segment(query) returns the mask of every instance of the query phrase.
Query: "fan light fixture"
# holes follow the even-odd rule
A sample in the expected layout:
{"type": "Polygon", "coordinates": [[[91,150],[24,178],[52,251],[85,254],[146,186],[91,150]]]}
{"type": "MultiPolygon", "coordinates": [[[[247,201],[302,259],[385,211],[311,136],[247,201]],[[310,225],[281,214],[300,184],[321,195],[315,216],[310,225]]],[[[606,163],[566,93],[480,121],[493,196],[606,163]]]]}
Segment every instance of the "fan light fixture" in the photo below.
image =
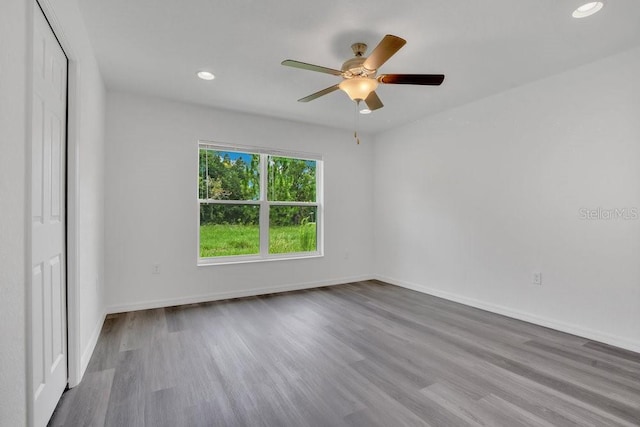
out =
{"type": "Polygon", "coordinates": [[[591,2],[584,4],[573,11],[572,16],[575,18],[584,18],[592,15],[596,13],[601,10],[603,6],[603,2],[599,1],[594,1],[596,2],[591,2]]]}
{"type": "Polygon", "coordinates": [[[378,83],[376,79],[365,77],[354,77],[352,78],[346,78],[337,86],[342,90],[354,101],[361,101],[367,99],[370,93],[377,89],[378,83]]]}
{"type": "Polygon", "coordinates": [[[213,80],[215,77],[216,76],[212,73],[207,71],[201,71],[197,72],[197,74],[198,77],[203,80],[213,80]]]}

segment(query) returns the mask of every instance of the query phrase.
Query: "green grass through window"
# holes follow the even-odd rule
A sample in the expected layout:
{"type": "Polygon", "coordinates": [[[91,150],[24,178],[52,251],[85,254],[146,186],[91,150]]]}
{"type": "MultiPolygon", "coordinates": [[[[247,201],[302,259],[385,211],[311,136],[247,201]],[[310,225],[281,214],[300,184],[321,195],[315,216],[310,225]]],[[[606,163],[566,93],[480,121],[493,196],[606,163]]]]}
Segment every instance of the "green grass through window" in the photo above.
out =
{"type": "MultiPolygon", "coordinates": [[[[206,258],[224,256],[230,256],[259,254],[259,227],[255,225],[229,225],[209,224],[200,226],[200,258],[206,258]]],[[[305,223],[297,226],[271,226],[270,231],[269,253],[274,254],[316,251],[316,230],[315,223],[305,223]]]]}

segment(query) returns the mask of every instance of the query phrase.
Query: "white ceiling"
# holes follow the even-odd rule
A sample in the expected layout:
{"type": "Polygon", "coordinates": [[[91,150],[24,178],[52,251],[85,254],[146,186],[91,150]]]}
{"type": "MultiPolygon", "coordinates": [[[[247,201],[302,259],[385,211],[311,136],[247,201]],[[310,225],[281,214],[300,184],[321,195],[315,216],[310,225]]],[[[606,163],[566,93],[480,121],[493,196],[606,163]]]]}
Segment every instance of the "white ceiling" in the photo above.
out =
{"type": "Polygon", "coordinates": [[[339,82],[339,77],[281,66],[281,60],[292,59],[338,69],[352,55],[350,44],[364,41],[372,49],[385,34],[393,34],[406,38],[407,44],[380,69],[380,73],[443,73],[447,77],[441,87],[381,85],[377,91],[386,107],[367,116],[360,116],[361,131],[377,132],[557,73],[636,46],[640,45],[640,0],[608,0],[601,12],[589,18],[577,20],[570,14],[583,0],[340,0],[310,1],[300,0],[83,0],[79,3],[104,78],[109,89],[147,94],[209,106],[349,129],[354,127],[354,105],[343,92],[336,92],[308,103],[297,103],[297,99],[339,82]],[[195,77],[199,69],[210,69],[217,77],[207,83],[195,77]]]}

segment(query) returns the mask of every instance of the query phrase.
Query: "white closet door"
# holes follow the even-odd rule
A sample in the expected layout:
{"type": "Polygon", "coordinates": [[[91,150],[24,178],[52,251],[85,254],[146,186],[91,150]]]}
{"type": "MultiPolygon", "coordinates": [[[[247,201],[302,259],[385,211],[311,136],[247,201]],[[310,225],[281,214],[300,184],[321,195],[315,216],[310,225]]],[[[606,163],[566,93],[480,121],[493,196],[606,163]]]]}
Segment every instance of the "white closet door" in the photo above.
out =
{"type": "Polygon", "coordinates": [[[67,383],[66,288],[65,210],[66,142],[67,59],[39,7],[34,5],[33,82],[31,208],[31,310],[32,402],[34,427],[46,426],[67,383]]]}

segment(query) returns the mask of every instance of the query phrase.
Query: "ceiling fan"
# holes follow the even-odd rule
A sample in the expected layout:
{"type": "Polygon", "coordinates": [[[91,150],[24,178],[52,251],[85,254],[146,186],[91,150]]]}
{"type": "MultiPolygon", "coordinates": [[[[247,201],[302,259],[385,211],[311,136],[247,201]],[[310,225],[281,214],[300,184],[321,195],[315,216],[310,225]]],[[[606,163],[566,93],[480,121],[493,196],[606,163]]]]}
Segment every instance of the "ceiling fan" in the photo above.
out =
{"type": "Polygon", "coordinates": [[[356,104],[363,100],[371,111],[382,108],[383,104],[375,91],[379,84],[437,85],[441,85],[445,76],[441,74],[385,74],[377,75],[378,69],[392,56],[406,44],[406,40],[393,35],[386,35],[367,58],[364,55],[367,49],[367,45],[363,43],[354,43],[351,47],[354,53],[355,57],[348,60],[342,65],[341,70],[334,69],[292,60],[283,60],[282,65],[339,76],[344,79],[339,83],[297,100],[301,102],[308,102],[335,91],[339,89],[344,91],[356,104]]]}

